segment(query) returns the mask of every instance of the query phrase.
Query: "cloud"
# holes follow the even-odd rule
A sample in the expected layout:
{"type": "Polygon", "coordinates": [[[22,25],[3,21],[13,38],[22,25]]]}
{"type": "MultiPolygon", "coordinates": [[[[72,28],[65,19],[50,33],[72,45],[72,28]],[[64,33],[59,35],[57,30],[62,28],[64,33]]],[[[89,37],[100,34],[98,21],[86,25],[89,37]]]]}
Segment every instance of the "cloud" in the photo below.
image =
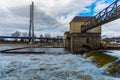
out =
{"type": "Polygon", "coordinates": [[[47,30],[47,29],[50,30],[56,28],[60,25],[62,24],[55,18],[50,15],[39,9],[35,8],[35,15],[34,16],[35,20],[34,18],[35,25],[35,29],[36,31],[47,30]]]}
{"type": "Polygon", "coordinates": [[[96,1],[95,9],[94,7],[95,14],[98,13],[104,9],[109,5],[111,5],[109,3],[105,3],[105,0],[101,0],[97,2],[96,1]]]}
{"type": "Polygon", "coordinates": [[[120,19],[116,19],[118,20],[113,21],[102,26],[102,31],[103,35],[107,35],[109,37],[120,36],[120,19]]]}
{"type": "MultiPolygon", "coordinates": [[[[102,35],[105,35],[109,37],[120,36],[120,30],[119,32],[120,26],[119,27],[120,23],[120,19],[116,19],[118,20],[115,20],[106,24],[102,25],[102,35]]],[[[106,0],[101,0],[97,2],[95,8],[94,7],[95,14],[101,11],[113,2],[107,3],[104,1],[106,0]]]]}
{"type": "MultiPolygon", "coordinates": [[[[91,6],[92,4],[92,3],[96,2],[95,9],[94,7],[95,14],[102,10],[103,9],[111,3],[106,3],[106,1],[104,0],[68,0],[33,0],[35,4],[35,31],[38,35],[44,32],[45,33],[57,33],[58,30],[58,34],[63,34],[64,32],[69,30],[69,23],[72,19],[72,18],[80,13],[88,12],[91,10],[86,6],[91,6]]],[[[28,32],[29,24],[29,5],[31,4],[32,0],[1,0],[0,5],[1,5],[0,10],[0,34],[3,35],[8,35],[14,32],[15,31],[21,31],[28,32]]],[[[104,25],[102,27],[102,33],[108,35],[114,33],[115,35],[119,35],[119,25],[120,20],[119,19],[117,20],[112,22],[104,25]]]]}
{"type": "MultiPolygon", "coordinates": [[[[50,33],[49,32],[54,34],[54,31],[58,31],[59,34],[64,34],[62,33],[69,30],[69,23],[72,19],[72,18],[80,13],[89,12],[90,10],[90,9],[86,7],[92,5],[92,3],[96,2],[96,0],[33,0],[35,5],[35,17],[34,15],[35,21],[35,31],[38,35],[42,33],[42,32],[46,33],[50,33]]],[[[4,32],[2,31],[5,31],[8,36],[8,34],[7,32],[10,34],[15,31],[27,31],[28,33],[29,23],[29,5],[31,4],[32,0],[2,0],[0,4],[1,5],[0,10],[0,17],[1,15],[0,22],[0,34],[3,35],[4,35],[4,32]],[[8,30],[9,30],[11,31],[7,31],[8,30]],[[3,28],[4,26],[4,29],[3,28]]],[[[101,7],[99,6],[105,2],[98,2],[96,5],[95,11],[100,10],[99,7],[102,8],[108,4],[104,4],[103,7],[101,7]]]]}
{"type": "MultiPolygon", "coordinates": [[[[35,10],[36,12],[35,15],[35,31],[38,35],[42,33],[44,34],[47,33],[52,33],[53,35],[60,34],[60,35],[63,34],[64,31],[68,31],[69,29],[69,23],[73,17],[77,15],[79,13],[89,12],[90,10],[85,7],[88,6],[92,4],[95,0],[84,1],[80,0],[51,0],[47,1],[43,0],[34,0],[36,8],[35,6],[35,10]],[[56,29],[58,32],[58,33],[55,31],[56,29]]],[[[13,1],[7,0],[2,0],[0,4],[1,5],[0,10],[0,17],[1,15],[0,22],[0,34],[3,35],[5,34],[8,35],[12,33],[17,30],[22,31],[28,31],[29,25],[29,3],[30,5],[32,1],[30,0],[11,0],[13,1]]],[[[114,36],[116,35],[119,36],[119,25],[120,20],[119,19],[117,20],[107,24],[103,25],[102,30],[103,35],[114,36]]],[[[96,2],[95,13],[96,13],[100,11],[105,8],[105,7],[109,5],[109,3],[105,3],[105,1],[103,0],[96,2]]]]}
{"type": "MultiPolygon", "coordinates": [[[[60,1],[56,0],[54,0],[44,1],[46,0],[37,2],[38,5],[36,5],[39,9],[48,15],[51,16],[50,19],[49,18],[48,16],[47,19],[49,19],[49,24],[50,23],[57,23],[55,24],[53,24],[49,27],[52,29],[58,29],[62,32],[68,31],[69,29],[69,23],[72,19],[72,18],[81,12],[88,11],[90,10],[84,7],[91,5],[94,1],[95,3],[95,0],[90,0],[86,2],[87,1],[75,0],[58,0],[60,1]],[[56,22],[51,22],[51,21],[55,21],[56,22]],[[43,5],[46,4],[48,5],[43,5]],[[38,6],[40,5],[41,5],[42,6],[38,6]],[[56,25],[56,27],[54,26],[56,25]]],[[[46,20],[45,18],[44,22],[45,24],[46,20]]],[[[43,24],[42,21],[41,23],[43,24]]],[[[47,30],[47,27],[46,28],[47,30]]]]}

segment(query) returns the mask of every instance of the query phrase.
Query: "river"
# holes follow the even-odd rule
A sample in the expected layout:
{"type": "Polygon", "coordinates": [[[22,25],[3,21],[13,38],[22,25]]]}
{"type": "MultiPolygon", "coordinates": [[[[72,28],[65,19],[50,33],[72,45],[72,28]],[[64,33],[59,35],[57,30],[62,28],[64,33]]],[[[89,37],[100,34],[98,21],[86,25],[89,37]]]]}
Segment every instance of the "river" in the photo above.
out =
{"type": "MultiPolygon", "coordinates": [[[[120,80],[120,78],[110,76],[110,75],[105,74],[105,73],[102,69],[97,67],[96,65],[92,63],[87,59],[86,59],[81,55],[71,54],[71,53],[67,51],[62,48],[49,48],[51,49],[46,48],[42,50],[48,51],[47,52],[47,54],[4,54],[0,54],[0,80],[120,80]]],[[[5,49],[15,48],[16,46],[19,47],[23,47],[23,45],[4,45],[0,45],[0,50],[5,49]]],[[[115,52],[117,52],[116,50],[115,52]]]]}

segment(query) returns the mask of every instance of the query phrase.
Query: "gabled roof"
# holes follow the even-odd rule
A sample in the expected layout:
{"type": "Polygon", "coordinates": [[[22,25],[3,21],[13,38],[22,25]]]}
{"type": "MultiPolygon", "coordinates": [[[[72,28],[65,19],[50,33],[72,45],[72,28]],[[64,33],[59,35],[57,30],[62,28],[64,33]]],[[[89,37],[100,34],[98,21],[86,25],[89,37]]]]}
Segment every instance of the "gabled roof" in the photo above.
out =
{"type": "Polygon", "coordinates": [[[63,34],[69,34],[71,32],[67,31],[63,34]]]}
{"type": "Polygon", "coordinates": [[[72,20],[71,22],[84,22],[88,21],[94,17],[92,16],[75,16],[72,20]]]}

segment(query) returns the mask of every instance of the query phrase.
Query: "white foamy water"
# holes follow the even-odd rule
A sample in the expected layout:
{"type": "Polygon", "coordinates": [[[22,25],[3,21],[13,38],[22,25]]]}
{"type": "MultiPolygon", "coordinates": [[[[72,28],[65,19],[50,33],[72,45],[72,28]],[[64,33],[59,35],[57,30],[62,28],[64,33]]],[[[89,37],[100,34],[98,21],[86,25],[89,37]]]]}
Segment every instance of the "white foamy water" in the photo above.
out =
{"type": "MultiPolygon", "coordinates": [[[[120,80],[120,78],[117,78],[109,76],[104,74],[104,70],[103,72],[102,69],[98,68],[93,64],[88,61],[88,60],[84,58],[80,55],[68,54],[58,54],[54,53],[52,54],[0,54],[0,80],[120,80]]],[[[55,50],[53,47],[53,51],[55,52],[55,50]]],[[[64,53],[63,50],[60,52],[64,53]]],[[[57,48],[57,51],[59,51],[62,49],[58,50],[57,48]]],[[[52,50],[51,48],[50,52],[52,50]]]]}
{"type": "Polygon", "coordinates": [[[113,56],[120,58],[120,50],[109,50],[105,52],[107,54],[113,56]]]}

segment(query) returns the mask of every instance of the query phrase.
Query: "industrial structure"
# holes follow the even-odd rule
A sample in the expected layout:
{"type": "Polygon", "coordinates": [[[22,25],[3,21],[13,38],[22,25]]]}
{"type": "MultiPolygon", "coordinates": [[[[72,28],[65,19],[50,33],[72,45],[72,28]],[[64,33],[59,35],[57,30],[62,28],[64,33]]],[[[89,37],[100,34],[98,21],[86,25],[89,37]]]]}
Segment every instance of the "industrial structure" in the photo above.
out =
{"type": "Polygon", "coordinates": [[[74,17],[72,21],[70,23],[70,29],[69,31],[64,33],[64,46],[65,48],[70,50],[72,52],[78,52],[85,51],[91,49],[98,49],[100,48],[101,34],[101,25],[102,25],[117,19],[120,18],[120,0],[117,0],[114,2],[106,8],[94,16],[78,16],[74,17]]]}
{"type": "Polygon", "coordinates": [[[65,32],[64,37],[64,46],[67,50],[68,49],[73,52],[80,52],[86,49],[88,50],[89,49],[99,49],[100,47],[100,42],[101,38],[100,40],[101,36],[100,38],[101,32],[101,26],[96,27],[87,31],[86,33],[82,33],[81,28],[81,27],[84,23],[89,21],[89,20],[93,18],[94,17],[79,16],[75,16],[77,17],[74,17],[72,21],[70,23],[70,30],[69,32],[65,32]]]}

